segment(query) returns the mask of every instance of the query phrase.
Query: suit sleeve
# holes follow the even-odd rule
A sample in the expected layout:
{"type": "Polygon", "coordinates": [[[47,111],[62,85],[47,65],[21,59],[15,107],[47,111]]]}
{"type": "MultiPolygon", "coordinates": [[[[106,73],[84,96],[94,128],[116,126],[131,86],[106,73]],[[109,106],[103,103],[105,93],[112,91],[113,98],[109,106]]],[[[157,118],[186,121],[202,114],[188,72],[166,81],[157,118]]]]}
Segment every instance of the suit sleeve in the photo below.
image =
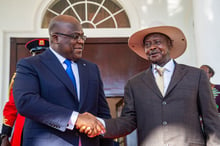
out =
{"type": "Polygon", "coordinates": [[[215,145],[219,145],[220,143],[220,119],[218,116],[218,114],[212,91],[207,76],[204,71],[201,71],[200,77],[199,90],[199,105],[203,122],[204,131],[206,139],[207,145],[208,146],[215,145]]]}
{"type": "Polygon", "coordinates": [[[14,83],[13,90],[14,98],[17,109],[21,115],[33,120],[41,123],[61,131],[65,131],[69,120],[71,116],[72,112],[73,111],[62,106],[57,105],[47,101],[44,97],[41,97],[40,93],[40,89],[43,88],[41,84],[39,75],[33,65],[31,65],[27,59],[23,59],[18,62],[16,69],[16,75],[14,83]]]}
{"type": "MultiPolygon", "coordinates": [[[[99,93],[98,108],[98,112],[97,116],[101,118],[111,119],[109,118],[111,118],[110,111],[108,104],[106,100],[105,94],[104,93],[103,84],[99,70],[97,66],[96,65],[98,74],[99,82],[99,91],[98,95],[99,93]]],[[[100,137],[100,146],[113,146],[113,139],[106,138],[100,137]]]]}
{"type": "Polygon", "coordinates": [[[104,137],[115,138],[121,137],[126,135],[130,133],[134,130],[135,130],[136,126],[136,115],[133,95],[132,94],[132,89],[130,84],[129,81],[128,82],[125,87],[124,102],[124,107],[123,107],[121,116],[117,118],[113,119],[105,119],[106,128],[106,132],[104,136],[104,137]]]}

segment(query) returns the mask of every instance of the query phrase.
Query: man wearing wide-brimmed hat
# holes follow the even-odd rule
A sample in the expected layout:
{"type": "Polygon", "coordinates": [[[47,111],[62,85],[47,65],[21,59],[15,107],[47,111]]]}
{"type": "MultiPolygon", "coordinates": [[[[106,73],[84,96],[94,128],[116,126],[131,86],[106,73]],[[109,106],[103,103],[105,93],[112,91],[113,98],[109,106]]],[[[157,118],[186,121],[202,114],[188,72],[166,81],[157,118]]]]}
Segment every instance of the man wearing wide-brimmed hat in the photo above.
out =
{"type": "Polygon", "coordinates": [[[143,146],[215,146],[220,145],[220,123],[209,82],[205,72],[199,69],[181,64],[178,64],[174,59],[182,55],[185,50],[187,45],[185,36],[181,30],[175,27],[169,26],[160,26],[149,28],[134,33],[129,39],[128,45],[136,54],[145,59],[151,63],[151,67],[135,76],[128,81],[125,87],[124,101],[125,103],[121,117],[109,120],[105,120],[106,128],[105,137],[109,137],[114,138],[127,135],[136,128],[137,128],[138,145],[143,146]],[[202,130],[200,123],[200,115],[203,119],[204,128],[202,130]],[[157,78],[161,78],[162,82],[162,88],[160,89],[161,82],[157,84],[157,78]],[[161,68],[163,68],[163,72],[160,72],[161,68]]]}

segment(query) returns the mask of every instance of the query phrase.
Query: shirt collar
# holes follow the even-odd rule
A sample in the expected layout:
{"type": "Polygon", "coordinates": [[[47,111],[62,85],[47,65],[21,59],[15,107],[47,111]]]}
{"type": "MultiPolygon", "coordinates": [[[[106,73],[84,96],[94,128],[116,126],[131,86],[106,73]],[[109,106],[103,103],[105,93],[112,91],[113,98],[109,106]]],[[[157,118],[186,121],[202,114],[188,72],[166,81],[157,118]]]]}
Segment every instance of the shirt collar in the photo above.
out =
{"type": "Polygon", "coordinates": [[[52,52],[58,59],[61,63],[62,65],[63,63],[64,62],[66,58],[65,58],[59,54],[50,47],[51,48],[49,48],[52,52]]]}
{"type": "MultiPolygon", "coordinates": [[[[169,72],[173,72],[175,67],[175,64],[173,59],[170,59],[170,61],[166,63],[163,67],[164,69],[165,67],[165,70],[169,72]]],[[[162,68],[156,64],[152,64],[152,70],[154,73],[158,72],[154,69],[157,68],[162,68]]]]}

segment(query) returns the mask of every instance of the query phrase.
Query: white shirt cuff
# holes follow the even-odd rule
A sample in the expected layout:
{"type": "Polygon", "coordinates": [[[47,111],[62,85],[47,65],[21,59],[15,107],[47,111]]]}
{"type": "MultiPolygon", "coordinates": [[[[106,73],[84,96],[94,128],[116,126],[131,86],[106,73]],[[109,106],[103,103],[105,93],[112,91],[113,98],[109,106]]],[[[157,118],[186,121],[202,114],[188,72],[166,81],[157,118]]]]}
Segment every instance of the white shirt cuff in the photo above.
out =
{"type": "Polygon", "coordinates": [[[74,111],[73,111],[67,126],[67,129],[72,130],[74,129],[74,126],[77,119],[79,113],[74,111]]]}
{"type": "Polygon", "coordinates": [[[96,117],[103,125],[105,127],[106,127],[105,124],[104,120],[102,118],[96,117]]]}

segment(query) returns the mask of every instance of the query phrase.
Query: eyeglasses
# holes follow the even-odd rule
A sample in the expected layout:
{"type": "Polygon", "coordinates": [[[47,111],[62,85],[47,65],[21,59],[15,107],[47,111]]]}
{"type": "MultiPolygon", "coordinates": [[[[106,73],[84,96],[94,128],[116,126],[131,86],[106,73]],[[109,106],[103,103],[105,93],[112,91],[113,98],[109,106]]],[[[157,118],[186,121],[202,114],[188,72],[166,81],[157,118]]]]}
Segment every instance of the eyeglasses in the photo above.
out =
{"type": "Polygon", "coordinates": [[[77,33],[69,34],[65,34],[57,32],[53,34],[61,35],[72,38],[72,39],[80,41],[78,40],[82,39],[84,41],[85,41],[87,37],[85,35],[81,35],[77,33]]]}

